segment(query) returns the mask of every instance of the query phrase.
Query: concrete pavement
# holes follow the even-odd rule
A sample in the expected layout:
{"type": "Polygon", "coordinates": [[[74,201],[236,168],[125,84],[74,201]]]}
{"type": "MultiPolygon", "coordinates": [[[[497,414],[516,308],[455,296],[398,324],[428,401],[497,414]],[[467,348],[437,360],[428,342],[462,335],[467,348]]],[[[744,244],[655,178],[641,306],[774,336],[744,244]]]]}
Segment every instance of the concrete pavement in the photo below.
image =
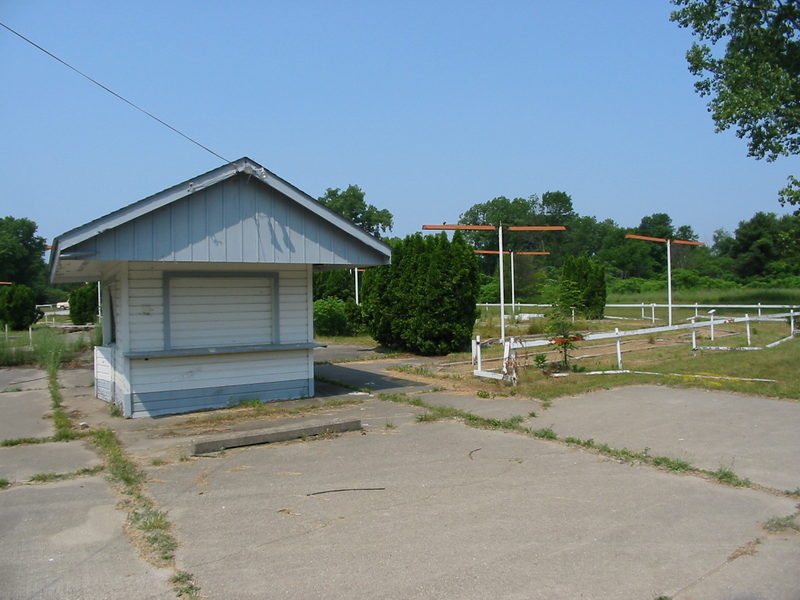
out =
{"type": "MultiPolygon", "coordinates": [[[[91,427],[110,426],[150,475],[148,489],[176,527],[178,568],[192,572],[205,598],[321,597],[386,598],[540,598],[647,599],[665,595],[675,600],[800,599],[800,534],[790,530],[770,534],[762,526],[768,519],[793,514],[800,499],[754,489],[726,487],[701,478],[620,463],[580,449],[510,433],[473,429],[456,422],[417,423],[421,409],[319,384],[322,397],[284,406],[318,406],[314,411],[242,421],[218,419],[220,412],[155,419],[127,420],[111,417],[105,404],[92,398],[90,370],[62,372],[63,395],[68,412],[91,427]],[[191,440],[198,435],[251,430],[321,419],[361,418],[365,431],[328,438],[235,449],[204,458],[188,458],[191,440]]],[[[795,489],[800,436],[793,436],[800,404],[699,391],[653,387],[625,388],[558,400],[545,411],[536,400],[509,396],[490,398],[439,390],[384,368],[399,361],[374,361],[317,366],[318,375],[379,392],[418,394],[425,401],[500,419],[537,412],[525,422],[534,427],[553,427],[560,437],[569,435],[688,460],[709,470],[729,464],[738,475],[777,489],[795,489]]],[[[101,476],[37,485],[17,484],[0,492],[0,536],[6,548],[0,559],[0,596],[14,598],[174,598],[166,579],[171,573],[143,562],[122,534],[123,513],[113,509],[116,500],[101,476]]],[[[0,466],[16,464],[12,481],[22,481],[33,472],[73,471],[98,460],[81,441],[0,449],[0,466]],[[45,466],[63,453],[63,466],[45,466]]],[[[25,392],[0,393],[0,424],[10,415],[12,434],[44,415],[15,405],[25,392]]],[[[0,371],[0,390],[7,381],[21,382],[26,374],[0,371]]],[[[49,410],[45,380],[32,404],[49,410]]]]}

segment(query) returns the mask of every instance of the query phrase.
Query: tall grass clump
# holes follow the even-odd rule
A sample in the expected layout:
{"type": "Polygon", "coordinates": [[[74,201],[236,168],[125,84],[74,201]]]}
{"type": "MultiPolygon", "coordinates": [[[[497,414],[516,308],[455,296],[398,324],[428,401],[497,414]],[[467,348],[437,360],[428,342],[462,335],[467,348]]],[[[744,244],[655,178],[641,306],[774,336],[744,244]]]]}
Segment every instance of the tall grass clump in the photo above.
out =
{"type": "Polygon", "coordinates": [[[65,342],[64,337],[48,327],[37,330],[33,338],[33,353],[36,361],[41,367],[47,371],[48,377],[55,378],[57,375],[58,368],[65,354],[65,342]]]}
{"type": "Polygon", "coordinates": [[[0,334],[0,366],[16,366],[34,363],[34,353],[32,348],[27,345],[27,332],[24,337],[21,336],[17,339],[6,339],[4,335],[0,334]]]}

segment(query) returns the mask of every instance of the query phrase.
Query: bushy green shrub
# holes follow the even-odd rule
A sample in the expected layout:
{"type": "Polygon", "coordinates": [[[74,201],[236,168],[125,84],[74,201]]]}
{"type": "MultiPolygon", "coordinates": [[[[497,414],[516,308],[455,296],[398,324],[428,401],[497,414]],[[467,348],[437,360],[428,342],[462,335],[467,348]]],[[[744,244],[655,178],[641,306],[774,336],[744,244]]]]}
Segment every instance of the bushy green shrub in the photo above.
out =
{"type": "MultiPolygon", "coordinates": [[[[566,280],[573,284],[575,291],[575,297],[572,306],[575,306],[576,310],[590,319],[603,318],[606,300],[606,293],[605,270],[601,263],[585,257],[575,257],[567,256],[564,261],[561,277],[562,281],[566,280]]],[[[561,300],[559,304],[565,304],[561,300]]]]}
{"type": "Polygon", "coordinates": [[[365,273],[362,309],[369,332],[379,342],[388,347],[401,349],[426,355],[441,355],[468,347],[477,313],[475,305],[479,291],[477,258],[472,250],[458,230],[450,242],[445,233],[423,237],[420,233],[412,235],[394,245],[391,265],[370,269],[365,273]]]}
{"type": "Polygon", "coordinates": [[[347,307],[347,303],[342,299],[335,297],[327,297],[314,301],[314,326],[315,334],[320,335],[350,335],[354,332],[348,320],[347,307]]]}
{"type": "Polygon", "coordinates": [[[34,291],[27,286],[19,284],[6,287],[0,291],[0,320],[11,329],[19,330],[28,328],[43,316],[43,312],[36,308],[36,301],[34,291]]]}
{"type": "Polygon", "coordinates": [[[96,320],[98,310],[97,287],[97,283],[91,283],[80,287],[72,291],[69,296],[70,314],[70,318],[73,324],[78,325],[82,325],[92,323],[96,320]]]}

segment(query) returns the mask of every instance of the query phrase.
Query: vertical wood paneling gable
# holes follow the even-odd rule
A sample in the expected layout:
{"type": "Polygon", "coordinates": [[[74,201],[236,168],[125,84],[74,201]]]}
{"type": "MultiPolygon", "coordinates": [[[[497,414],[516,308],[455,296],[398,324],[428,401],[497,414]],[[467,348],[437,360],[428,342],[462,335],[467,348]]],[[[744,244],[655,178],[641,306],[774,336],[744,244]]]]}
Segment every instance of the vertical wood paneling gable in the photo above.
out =
{"type": "Polygon", "coordinates": [[[173,244],[172,255],[175,261],[191,261],[190,245],[189,212],[187,199],[183,199],[170,205],[170,218],[173,244]]]}
{"type": "Polygon", "coordinates": [[[223,209],[223,221],[225,241],[225,262],[233,263],[243,261],[243,242],[242,231],[245,218],[241,210],[241,204],[242,186],[235,181],[231,182],[226,182],[223,191],[224,198],[223,209]]]}
{"type": "Polygon", "coordinates": [[[194,262],[209,262],[207,228],[206,197],[207,193],[204,191],[194,195],[190,206],[189,215],[189,228],[190,260],[194,262]]]}
{"type": "Polygon", "coordinates": [[[330,264],[335,265],[368,264],[382,264],[385,259],[378,251],[343,233],[340,229],[284,195],[244,175],[225,181],[177,200],[170,204],[104,232],[72,249],[94,253],[93,260],[114,260],[221,263],[330,264]]]}

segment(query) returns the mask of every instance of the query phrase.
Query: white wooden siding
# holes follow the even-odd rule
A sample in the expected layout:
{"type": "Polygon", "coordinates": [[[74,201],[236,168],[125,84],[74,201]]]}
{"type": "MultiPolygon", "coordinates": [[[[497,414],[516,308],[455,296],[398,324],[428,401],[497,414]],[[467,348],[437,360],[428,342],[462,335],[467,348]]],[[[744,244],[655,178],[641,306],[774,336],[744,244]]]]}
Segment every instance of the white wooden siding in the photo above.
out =
{"type": "Polygon", "coordinates": [[[107,402],[112,402],[114,395],[114,348],[110,347],[96,346],[94,350],[94,363],[95,385],[96,397],[107,402]]]}
{"type": "Polygon", "coordinates": [[[308,319],[308,307],[311,300],[311,291],[308,284],[308,274],[311,269],[310,265],[291,268],[286,268],[280,271],[280,306],[281,330],[281,343],[299,343],[311,341],[308,332],[309,328],[308,319]]]}
{"type": "Polygon", "coordinates": [[[173,277],[169,279],[169,310],[170,344],[172,348],[192,348],[228,345],[270,344],[274,342],[273,329],[273,279],[269,277],[205,277],[198,273],[197,277],[173,277]]]}
{"type": "Polygon", "coordinates": [[[141,359],[131,359],[131,372],[133,387],[139,393],[182,390],[188,388],[212,387],[253,384],[265,381],[284,381],[307,378],[308,374],[307,367],[309,359],[313,362],[312,350],[299,350],[297,351],[251,353],[162,358],[145,360],[141,359]]]}

